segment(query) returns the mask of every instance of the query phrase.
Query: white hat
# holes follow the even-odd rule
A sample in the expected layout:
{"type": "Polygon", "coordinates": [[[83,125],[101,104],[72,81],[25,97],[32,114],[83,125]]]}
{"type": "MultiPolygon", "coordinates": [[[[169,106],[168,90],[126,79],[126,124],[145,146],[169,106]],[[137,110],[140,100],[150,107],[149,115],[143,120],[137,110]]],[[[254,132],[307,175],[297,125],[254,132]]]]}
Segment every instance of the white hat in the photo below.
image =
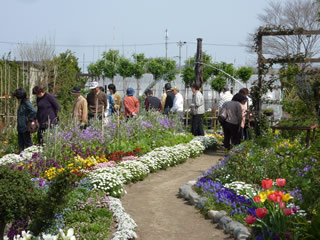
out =
{"type": "Polygon", "coordinates": [[[89,82],[88,85],[89,90],[90,89],[94,89],[98,87],[99,87],[99,83],[97,82],[89,82]]]}

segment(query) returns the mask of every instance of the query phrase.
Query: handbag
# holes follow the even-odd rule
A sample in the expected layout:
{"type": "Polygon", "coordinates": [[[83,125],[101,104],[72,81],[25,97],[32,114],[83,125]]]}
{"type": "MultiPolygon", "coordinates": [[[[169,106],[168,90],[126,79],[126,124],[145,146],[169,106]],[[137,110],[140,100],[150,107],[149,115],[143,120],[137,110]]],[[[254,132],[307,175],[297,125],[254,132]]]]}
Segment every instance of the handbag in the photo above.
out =
{"type": "Polygon", "coordinates": [[[219,113],[218,119],[221,124],[223,124],[226,120],[228,116],[227,115],[227,110],[226,108],[222,108],[219,113]]]}
{"type": "Polygon", "coordinates": [[[191,114],[193,115],[197,115],[198,113],[198,107],[194,106],[195,107],[191,107],[191,114]]]}
{"type": "Polygon", "coordinates": [[[39,129],[39,124],[37,120],[36,119],[34,120],[29,120],[27,124],[27,131],[31,133],[34,133],[38,131],[39,129]]]}

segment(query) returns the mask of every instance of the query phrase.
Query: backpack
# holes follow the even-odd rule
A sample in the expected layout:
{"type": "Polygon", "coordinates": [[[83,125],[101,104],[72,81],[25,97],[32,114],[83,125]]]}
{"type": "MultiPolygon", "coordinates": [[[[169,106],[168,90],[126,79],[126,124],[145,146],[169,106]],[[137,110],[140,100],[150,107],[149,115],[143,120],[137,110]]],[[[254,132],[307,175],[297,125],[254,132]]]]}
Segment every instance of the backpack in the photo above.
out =
{"type": "Polygon", "coordinates": [[[222,124],[225,122],[228,116],[227,115],[227,110],[226,108],[222,108],[219,113],[218,118],[219,122],[222,124]]]}

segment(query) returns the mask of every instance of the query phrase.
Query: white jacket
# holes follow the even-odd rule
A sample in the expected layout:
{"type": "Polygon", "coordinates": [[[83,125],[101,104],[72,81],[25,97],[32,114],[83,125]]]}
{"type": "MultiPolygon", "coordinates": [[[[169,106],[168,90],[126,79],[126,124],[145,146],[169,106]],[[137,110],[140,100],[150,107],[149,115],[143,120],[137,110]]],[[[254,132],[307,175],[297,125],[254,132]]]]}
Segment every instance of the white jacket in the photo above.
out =
{"type": "Polygon", "coordinates": [[[223,93],[222,91],[220,94],[220,100],[218,104],[218,108],[220,109],[224,103],[232,100],[233,96],[230,91],[227,91],[223,93]]]}
{"type": "Polygon", "coordinates": [[[171,112],[183,112],[183,105],[184,103],[183,96],[178,92],[175,96],[174,98],[173,105],[171,109],[171,112]]]}

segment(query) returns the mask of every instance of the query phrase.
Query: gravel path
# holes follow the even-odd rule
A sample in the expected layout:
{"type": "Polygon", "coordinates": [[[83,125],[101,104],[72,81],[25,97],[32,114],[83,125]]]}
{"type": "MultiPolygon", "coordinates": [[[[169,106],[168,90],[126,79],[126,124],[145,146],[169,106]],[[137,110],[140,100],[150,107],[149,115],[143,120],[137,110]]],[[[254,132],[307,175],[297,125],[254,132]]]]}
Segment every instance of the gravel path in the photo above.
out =
{"type": "Polygon", "coordinates": [[[144,240],[214,240],[230,239],[220,230],[216,229],[216,225],[211,223],[211,221],[204,218],[195,207],[186,204],[184,200],[176,196],[181,185],[200,176],[203,171],[208,169],[218,161],[222,156],[220,152],[207,151],[199,157],[195,159],[189,159],[186,163],[149,175],[144,181],[125,186],[127,193],[121,200],[126,212],[129,213],[136,222],[138,226],[136,230],[139,239],[144,240]]]}

